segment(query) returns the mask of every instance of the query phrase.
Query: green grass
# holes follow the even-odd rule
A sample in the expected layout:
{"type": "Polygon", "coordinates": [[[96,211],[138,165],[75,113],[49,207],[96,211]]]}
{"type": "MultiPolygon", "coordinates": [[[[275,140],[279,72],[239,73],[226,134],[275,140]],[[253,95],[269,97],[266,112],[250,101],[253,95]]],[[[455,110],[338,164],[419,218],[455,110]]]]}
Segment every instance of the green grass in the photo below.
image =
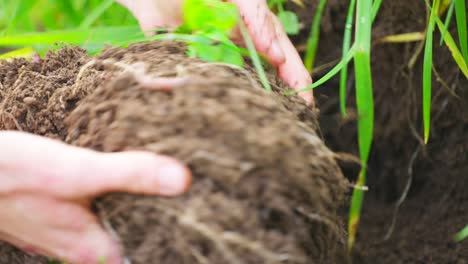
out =
{"type": "Polygon", "coordinates": [[[458,233],[455,235],[454,239],[456,242],[460,242],[466,239],[468,239],[468,225],[458,233]]]}
{"type": "Polygon", "coordinates": [[[356,11],[356,34],[355,39],[356,51],[354,59],[356,86],[356,100],[358,115],[358,142],[361,161],[361,170],[353,193],[349,215],[348,230],[348,248],[352,250],[357,232],[364,195],[363,187],[366,185],[366,170],[373,137],[374,107],[373,100],[371,66],[370,58],[371,46],[371,37],[372,19],[371,15],[372,7],[372,0],[357,0],[356,11]]]}
{"type": "Polygon", "coordinates": [[[89,27],[100,26],[98,27],[113,26],[122,26],[139,25],[134,17],[123,7],[113,1],[103,0],[19,0],[15,1],[5,0],[0,0],[0,29],[4,28],[3,33],[12,33],[17,34],[21,33],[75,28],[88,26],[89,27]]]}
{"type": "MultiPolygon", "coordinates": [[[[283,26],[287,34],[291,35],[295,35],[299,33],[299,21],[298,17],[294,12],[287,10],[285,10],[284,5],[290,0],[267,0],[267,3],[270,9],[271,9],[275,12],[283,26]]],[[[303,3],[299,1],[300,2],[294,1],[297,3],[303,3]]]]}
{"type": "Polygon", "coordinates": [[[432,63],[433,53],[433,36],[435,24],[436,19],[440,4],[440,0],[434,0],[432,6],[430,13],[429,23],[426,30],[426,36],[424,53],[423,72],[423,112],[424,134],[424,142],[427,144],[430,135],[431,109],[432,82],[432,69],[433,61],[432,63]]]}
{"type": "Polygon", "coordinates": [[[372,79],[370,55],[371,55],[371,36],[372,22],[376,15],[380,7],[381,1],[364,0],[356,0],[356,7],[355,39],[354,43],[350,48],[351,38],[352,16],[355,2],[351,1],[349,9],[345,33],[345,37],[342,60],[327,74],[310,86],[299,91],[300,92],[314,89],[328,80],[341,71],[342,71],[340,92],[342,112],[344,112],[345,106],[345,89],[343,83],[346,83],[347,75],[344,71],[348,64],[353,58],[355,69],[356,102],[358,115],[358,141],[361,164],[361,169],[354,189],[350,208],[348,226],[348,249],[351,250],[354,245],[360,219],[366,181],[366,169],[373,138],[374,108],[372,79]]]}
{"type": "Polygon", "coordinates": [[[307,42],[307,47],[304,59],[304,63],[308,71],[311,72],[314,64],[318,46],[320,35],[320,28],[323,11],[328,0],[320,0],[317,9],[313,18],[311,29],[307,42]]]}
{"type": "Polygon", "coordinates": [[[452,0],[455,1],[455,8],[457,24],[458,33],[460,46],[461,46],[461,50],[465,61],[468,65],[468,45],[467,28],[466,7],[465,0],[452,0]]]}
{"type": "MultiPolygon", "coordinates": [[[[348,9],[343,40],[342,53],[343,59],[349,51],[351,46],[351,41],[353,25],[354,15],[356,4],[356,0],[351,0],[348,9]]],[[[346,110],[347,89],[346,91],[347,83],[348,66],[347,65],[341,70],[340,79],[340,107],[342,115],[345,119],[347,115],[346,110]]]]}

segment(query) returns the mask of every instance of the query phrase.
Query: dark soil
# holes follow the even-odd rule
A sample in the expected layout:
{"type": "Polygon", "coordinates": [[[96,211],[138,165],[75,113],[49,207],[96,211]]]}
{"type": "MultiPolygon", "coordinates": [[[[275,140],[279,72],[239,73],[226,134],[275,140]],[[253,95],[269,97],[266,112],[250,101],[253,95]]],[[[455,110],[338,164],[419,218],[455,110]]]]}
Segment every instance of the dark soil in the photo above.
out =
{"type": "MultiPolygon", "coordinates": [[[[65,49],[38,62],[17,61],[0,65],[1,98],[0,128],[21,130],[63,140],[71,144],[106,152],[130,150],[146,150],[171,155],[185,162],[194,172],[193,186],[188,194],[176,199],[168,199],[121,194],[111,194],[97,199],[93,206],[104,226],[119,238],[126,257],[136,263],[341,263],[345,238],[342,222],[336,214],[343,203],[346,183],[335,160],[336,155],[326,148],[316,133],[317,113],[297,97],[281,96],[282,83],[271,77],[276,93],[266,93],[250,70],[243,70],[224,65],[207,63],[185,57],[183,44],[161,42],[151,44],[134,45],[127,49],[109,49],[98,58],[89,58],[80,49],[65,49]],[[140,81],[142,66],[145,76],[172,77],[186,77],[189,82],[170,91],[153,90],[142,87],[140,81]]],[[[47,263],[37,258],[29,259],[5,246],[0,246],[0,252],[10,252],[0,257],[0,263],[47,263]]]]}
{"type": "MultiPolygon", "coordinates": [[[[355,263],[468,263],[468,240],[457,244],[453,240],[453,235],[468,224],[468,89],[468,82],[458,69],[446,47],[439,47],[438,32],[435,41],[434,66],[440,77],[433,76],[432,129],[429,144],[425,146],[421,143],[422,131],[421,91],[422,87],[422,53],[412,69],[407,66],[420,43],[394,44],[374,44],[372,57],[375,104],[375,136],[369,167],[368,185],[370,189],[366,197],[355,256],[355,263]],[[408,195],[396,214],[395,205],[404,192],[406,186],[410,186],[408,195]],[[393,231],[389,233],[395,214],[396,219],[393,231]]],[[[358,155],[355,107],[353,69],[351,64],[348,103],[349,118],[343,121],[339,111],[338,78],[333,79],[315,92],[321,112],[320,125],[325,138],[325,143],[335,151],[358,155]]],[[[425,29],[426,17],[424,1],[393,0],[383,2],[373,30],[374,40],[387,35],[421,31],[425,29]]],[[[325,11],[316,65],[320,66],[340,58],[343,32],[348,1],[330,1],[325,11]]],[[[309,23],[295,41],[299,49],[304,43],[310,27],[311,17],[319,1],[306,1],[307,9],[298,12],[309,23]]],[[[360,168],[354,164],[342,162],[341,166],[347,178],[354,182],[360,168]]],[[[313,79],[317,80],[324,71],[320,71],[313,79]]],[[[342,215],[346,218],[346,209],[342,215]]]]}

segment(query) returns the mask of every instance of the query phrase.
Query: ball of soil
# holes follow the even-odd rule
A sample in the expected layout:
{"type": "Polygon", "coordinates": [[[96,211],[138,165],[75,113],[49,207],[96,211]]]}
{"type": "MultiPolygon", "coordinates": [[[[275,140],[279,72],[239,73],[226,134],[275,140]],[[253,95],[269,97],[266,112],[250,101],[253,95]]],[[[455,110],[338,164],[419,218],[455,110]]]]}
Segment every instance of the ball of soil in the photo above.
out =
{"type": "Polygon", "coordinates": [[[50,95],[47,105],[55,104],[52,100],[62,100],[61,112],[64,116],[53,121],[60,124],[55,134],[70,144],[105,152],[133,150],[145,150],[172,156],[187,164],[193,173],[193,185],[186,195],[172,199],[115,193],[99,197],[93,205],[104,227],[120,241],[125,256],[134,263],[336,263],[343,252],[345,235],[336,212],[342,204],[346,184],[336,163],[334,153],[327,149],[316,132],[316,111],[295,96],[287,97],[282,94],[284,85],[271,77],[275,92],[270,94],[262,89],[253,71],[223,64],[209,63],[186,57],[184,44],[168,42],[156,43],[134,45],[126,49],[109,49],[99,57],[82,62],[72,84],[63,90],[56,89],[62,96],[50,95]],[[144,81],[159,77],[184,79],[171,89],[149,89],[144,81]]]}

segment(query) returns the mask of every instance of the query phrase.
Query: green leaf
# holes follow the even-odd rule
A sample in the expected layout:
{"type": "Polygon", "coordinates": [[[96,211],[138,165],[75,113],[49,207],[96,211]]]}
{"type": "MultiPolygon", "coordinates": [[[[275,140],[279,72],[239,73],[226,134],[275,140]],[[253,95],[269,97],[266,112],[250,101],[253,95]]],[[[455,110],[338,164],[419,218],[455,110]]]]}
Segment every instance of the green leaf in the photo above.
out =
{"type": "Polygon", "coordinates": [[[215,45],[211,43],[207,43],[200,41],[191,43],[188,50],[188,55],[192,57],[197,57],[209,62],[220,62],[232,64],[241,67],[243,66],[243,59],[239,51],[236,50],[231,47],[227,47],[226,44],[220,43],[215,45]]]}
{"type": "Polygon", "coordinates": [[[455,235],[454,239],[456,242],[460,242],[468,238],[468,224],[466,227],[457,234],[455,235]]]}
{"type": "Polygon", "coordinates": [[[278,17],[282,24],[287,34],[294,35],[298,34],[299,32],[299,23],[297,15],[293,12],[289,11],[283,11],[278,14],[278,17]]]}
{"type": "Polygon", "coordinates": [[[183,7],[183,14],[186,27],[191,29],[194,31],[208,31],[214,29],[222,30],[226,32],[232,29],[237,24],[239,17],[237,8],[234,4],[215,0],[185,0],[183,7]]]}

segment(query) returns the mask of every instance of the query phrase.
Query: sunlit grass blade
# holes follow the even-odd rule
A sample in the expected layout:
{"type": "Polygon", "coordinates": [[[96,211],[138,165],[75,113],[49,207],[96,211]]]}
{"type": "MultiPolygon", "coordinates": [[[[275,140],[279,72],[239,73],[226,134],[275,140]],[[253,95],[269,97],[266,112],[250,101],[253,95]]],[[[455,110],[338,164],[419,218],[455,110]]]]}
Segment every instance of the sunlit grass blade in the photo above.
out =
{"type": "MultiPolygon", "coordinates": [[[[348,12],[346,20],[342,50],[342,58],[344,58],[349,51],[351,46],[351,40],[353,24],[355,8],[356,4],[356,0],[351,0],[348,8],[348,12]]],[[[341,71],[340,78],[340,109],[343,117],[347,117],[346,108],[346,92],[348,69],[348,64],[346,64],[341,71]]]]}
{"type": "Polygon", "coordinates": [[[325,75],[323,77],[316,81],[311,85],[303,89],[299,90],[291,90],[286,93],[287,94],[294,94],[311,90],[321,85],[330,79],[341,71],[353,58],[356,50],[355,50],[354,46],[353,46],[339,63],[325,75]]]}
{"type": "MultiPolygon", "coordinates": [[[[446,32],[446,33],[443,40],[451,52],[452,56],[457,64],[459,68],[466,78],[468,79],[468,65],[465,61],[453,38],[449,32],[446,32]]],[[[438,26],[440,31],[444,30],[444,26],[439,18],[436,17],[436,22],[438,26]]]]}
{"type": "Polygon", "coordinates": [[[87,15],[85,19],[81,22],[79,28],[84,29],[86,29],[93,25],[105,11],[109,9],[115,1],[113,0],[105,0],[98,6],[94,8],[92,12],[87,15]]]}
{"type": "Polygon", "coordinates": [[[455,235],[454,240],[457,242],[462,242],[460,241],[464,240],[468,238],[468,224],[465,228],[455,235]]]}
{"type": "Polygon", "coordinates": [[[468,64],[468,43],[467,28],[466,7],[465,0],[455,0],[455,7],[457,26],[458,33],[459,37],[459,41],[462,53],[466,63],[468,64]]]}
{"type": "Polygon", "coordinates": [[[454,10],[455,2],[457,0],[451,0],[449,8],[447,12],[447,13],[444,25],[444,29],[441,34],[440,46],[442,45],[444,40],[445,34],[447,32],[450,25],[450,23],[452,19],[454,10]]]}
{"type": "Polygon", "coordinates": [[[307,43],[307,47],[305,56],[304,61],[307,71],[311,72],[314,64],[317,50],[320,36],[320,28],[321,20],[324,8],[328,0],[320,0],[316,12],[314,16],[313,21],[307,43]]]}
{"type": "Polygon", "coordinates": [[[22,48],[11,51],[6,53],[0,54],[0,60],[7,60],[20,57],[25,58],[31,58],[35,53],[34,49],[30,47],[25,47],[27,48],[22,48]]]}
{"type": "Polygon", "coordinates": [[[357,0],[356,29],[356,52],[354,56],[356,87],[356,100],[358,116],[358,141],[360,157],[362,166],[353,194],[349,213],[348,232],[348,249],[350,252],[354,245],[359,224],[362,205],[364,198],[364,192],[363,188],[366,183],[366,178],[367,164],[372,143],[373,137],[374,109],[370,53],[371,49],[371,33],[372,23],[371,18],[372,0],[357,0]]]}
{"type": "Polygon", "coordinates": [[[426,38],[424,54],[423,71],[423,112],[424,134],[424,142],[427,144],[430,134],[431,112],[432,83],[433,43],[433,33],[438,9],[440,1],[438,0],[434,0],[433,3],[430,14],[429,22],[426,31],[426,38]]]}
{"type": "Polygon", "coordinates": [[[1,37],[0,40],[0,46],[29,46],[37,44],[50,45],[57,43],[63,43],[79,45],[84,43],[103,44],[110,44],[119,41],[140,36],[143,36],[143,34],[138,26],[126,26],[122,27],[105,27],[82,30],[64,30],[45,32],[41,32],[24,34],[1,37]]]}

